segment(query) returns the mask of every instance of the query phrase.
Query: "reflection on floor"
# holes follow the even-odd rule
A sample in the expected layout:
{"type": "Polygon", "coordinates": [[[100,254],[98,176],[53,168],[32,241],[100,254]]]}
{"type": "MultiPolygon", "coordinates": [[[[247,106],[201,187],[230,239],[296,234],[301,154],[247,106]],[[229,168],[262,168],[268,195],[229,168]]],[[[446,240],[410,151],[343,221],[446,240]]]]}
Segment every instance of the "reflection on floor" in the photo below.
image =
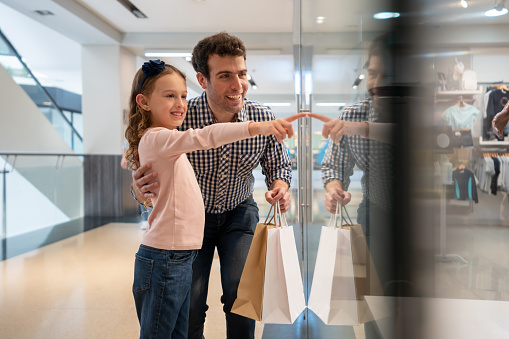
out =
{"type": "Polygon", "coordinates": [[[460,255],[467,262],[457,259],[445,260],[437,263],[435,272],[436,292],[436,297],[509,301],[509,229],[505,226],[475,225],[448,225],[447,234],[447,253],[460,255]]]}
{"type": "Polygon", "coordinates": [[[437,246],[437,254],[442,253],[449,255],[450,260],[438,260],[435,269],[435,297],[509,301],[509,205],[506,192],[499,192],[499,195],[490,195],[479,190],[479,203],[469,207],[463,207],[447,203],[446,210],[445,238],[438,240],[441,235],[438,228],[435,232],[437,245],[443,241],[443,250],[437,246]]]}

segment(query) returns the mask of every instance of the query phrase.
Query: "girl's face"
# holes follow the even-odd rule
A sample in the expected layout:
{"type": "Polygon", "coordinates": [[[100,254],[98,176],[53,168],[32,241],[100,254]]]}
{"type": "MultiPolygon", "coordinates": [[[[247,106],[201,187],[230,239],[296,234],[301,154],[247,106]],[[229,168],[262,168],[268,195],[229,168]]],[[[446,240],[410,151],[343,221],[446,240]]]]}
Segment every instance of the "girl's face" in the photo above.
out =
{"type": "Polygon", "coordinates": [[[173,129],[181,125],[187,112],[187,90],[185,80],[178,74],[174,72],[174,73],[161,76],[160,78],[156,80],[153,91],[146,99],[145,105],[142,105],[143,108],[150,112],[151,116],[152,127],[164,127],[169,129],[173,129]]]}

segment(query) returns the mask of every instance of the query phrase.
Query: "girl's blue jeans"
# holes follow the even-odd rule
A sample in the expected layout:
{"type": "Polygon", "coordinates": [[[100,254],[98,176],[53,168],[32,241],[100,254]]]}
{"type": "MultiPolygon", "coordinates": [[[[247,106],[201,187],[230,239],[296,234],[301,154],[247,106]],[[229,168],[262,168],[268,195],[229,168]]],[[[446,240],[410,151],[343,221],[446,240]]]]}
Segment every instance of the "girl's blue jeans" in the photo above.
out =
{"type": "Polygon", "coordinates": [[[190,296],[190,291],[192,276],[192,265],[198,250],[166,250],[154,248],[141,244],[135,258],[133,292],[137,313],[140,324],[140,338],[164,338],[183,339],[187,338],[189,318],[190,296]]]}

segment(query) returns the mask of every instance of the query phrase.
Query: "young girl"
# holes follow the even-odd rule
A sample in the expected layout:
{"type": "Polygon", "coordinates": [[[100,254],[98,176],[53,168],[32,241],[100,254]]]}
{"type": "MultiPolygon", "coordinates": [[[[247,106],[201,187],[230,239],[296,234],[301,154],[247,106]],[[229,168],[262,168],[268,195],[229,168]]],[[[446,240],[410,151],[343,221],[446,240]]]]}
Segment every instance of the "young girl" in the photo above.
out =
{"type": "Polygon", "coordinates": [[[149,228],[145,233],[135,259],[133,291],[140,327],[140,338],[187,338],[188,319],[193,261],[202,245],[205,215],[202,195],[193,170],[185,153],[201,149],[215,148],[225,144],[259,135],[275,135],[280,142],[287,136],[291,137],[293,133],[291,122],[306,114],[297,114],[285,119],[261,122],[217,123],[201,129],[182,131],[174,130],[183,123],[187,110],[187,95],[185,75],[178,69],[159,60],[152,60],[145,63],[135,76],[130,97],[129,124],[125,133],[130,146],[125,154],[132,170],[146,163],[152,163],[151,171],[158,172],[159,185],[155,191],[156,195],[152,202],[153,208],[148,220],[149,228]]]}

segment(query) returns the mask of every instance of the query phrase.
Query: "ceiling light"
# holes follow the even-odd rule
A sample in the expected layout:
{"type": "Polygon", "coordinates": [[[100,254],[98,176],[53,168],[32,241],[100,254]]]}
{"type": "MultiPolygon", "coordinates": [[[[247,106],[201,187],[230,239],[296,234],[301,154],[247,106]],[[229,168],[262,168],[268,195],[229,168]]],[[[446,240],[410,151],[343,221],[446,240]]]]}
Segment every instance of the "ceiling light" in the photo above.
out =
{"type": "Polygon", "coordinates": [[[321,24],[325,21],[325,17],[321,16],[317,16],[319,17],[316,17],[316,22],[317,24],[321,24]]]}
{"type": "Polygon", "coordinates": [[[468,4],[466,0],[461,0],[460,3],[460,5],[464,8],[468,8],[468,4]]]}
{"type": "Polygon", "coordinates": [[[131,1],[127,0],[116,0],[120,3],[137,18],[147,18],[147,16],[136,7],[131,1]]]}
{"type": "Polygon", "coordinates": [[[48,10],[35,10],[36,13],[42,16],[54,15],[55,14],[48,10]]]}
{"type": "Polygon", "coordinates": [[[364,75],[362,74],[360,74],[355,80],[353,84],[353,89],[357,89],[359,84],[361,83],[364,78],[364,75]]]}
{"type": "Polygon", "coordinates": [[[501,10],[500,11],[495,8],[492,9],[485,12],[485,16],[492,17],[501,16],[506,14],[509,12],[507,8],[504,8],[501,10]]]}
{"type": "Polygon", "coordinates": [[[251,76],[248,75],[248,81],[253,89],[257,89],[258,88],[254,80],[251,76]]]}
{"type": "Polygon", "coordinates": [[[163,50],[159,51],[153,50],[151,51],[146,51],[145,53],[145,57],[182,57],[186,58],[192,56],[192,53],[188,52],[174,51],[165,51],[163,50]]]}
{"type": "Polygon", "coordinates": [[[387,19],[396,18],[400,16],[400,13],[396,12],[380,12],[375,14],[372,16],[376,19],[387,19]]]}
{"type": "Polygon", "coordinates": [[[496,4],[494,8],[489,10],[485,12],[485,16],[492,17],[501,16],[506,14],[509,12],[507,8],[505,8],[505,1],[507,0],[499,0],[496,4]]]}

